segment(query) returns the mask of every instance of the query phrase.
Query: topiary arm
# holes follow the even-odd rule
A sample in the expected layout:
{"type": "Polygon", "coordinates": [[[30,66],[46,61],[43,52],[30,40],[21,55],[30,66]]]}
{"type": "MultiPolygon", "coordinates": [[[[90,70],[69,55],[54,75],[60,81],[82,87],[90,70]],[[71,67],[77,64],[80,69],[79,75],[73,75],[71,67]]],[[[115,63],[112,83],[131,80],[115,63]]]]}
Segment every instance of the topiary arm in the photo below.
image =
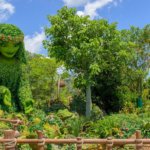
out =
{"type": "Polygon", "coordinates": [[[2,97],[4,105],[7,105],[5,106],[11,107],[12,106],[11,99],[11,94],[10,90],[6,87],[4,86],[0,86],[0,94],[2,97]]]}
{"type": "Polygon", "coordinates": [[[20,102],[20,103],[23,107],[24,110],[26,114],[30,113],[33,109],[33,105],[34,101],[32,98],[32,95],[30,87],[28,74],[27,71],[26,65],[22,65],[21,71],[22,69],[20,80],[18,94],[20,102]]]}

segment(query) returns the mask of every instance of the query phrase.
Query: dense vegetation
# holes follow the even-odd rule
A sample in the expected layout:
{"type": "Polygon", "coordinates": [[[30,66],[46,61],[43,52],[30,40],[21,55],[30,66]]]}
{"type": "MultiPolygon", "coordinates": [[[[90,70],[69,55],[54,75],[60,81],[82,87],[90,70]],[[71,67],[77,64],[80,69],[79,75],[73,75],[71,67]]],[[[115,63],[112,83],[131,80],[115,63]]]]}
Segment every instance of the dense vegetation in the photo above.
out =
{"type": "Polygon", "coordinates": [[[0,108],[4,110],[11,111],[24,111],[26,114],[31,112],[33,109],[33,101],[29,83],[28,74],[26,67],[26,58],[23,39],[24,35],[21,30],[14,25],[8,24],[0,24],[0,75],[0,108]]]}
{"type": "Polygon", "coordinates": [[[142,29],[135,27],[131,27],[131,29],[119,31],[116,23],[109,24],[108,21],[102,19],[100,20],[90,20],[88,16],[80,17],[76,14],[76,10],[72,8],[63,7],[61,10],[59,10],[57,15],[53,16],[47,16],[51,24],[50,28],[46,27],[45,32],[48,39],[44,41],[45,48],[48,49],[49,56],[54,57],[59,61],[63,61],[66,68],[72,71],[75,75],[75,85],[79,88],[86,93],[86,115],[88,118],[91,114],[92,100],[99,106],[107,112],[112,112],[121,110],[126,103],[135,102],[138,97],[141,100],[143,90],[143,86],[147,76],[149,67],[150,34],[150,25],[147,25],[142,29]]]}
{"type": "MultiPolygon", "coordinates": [[[[19,129],[22,138],[36,138],[35,130],[42,130],[47,138],[73,138],[79,136],[90,138],[93,137],[104,138],[111,136],[114,138],[130,138],[136,130],[140,128],[143,137],[150,137],[150,112],[150,80],[149,75],[150,59],[150,25],[146,25],[141,29],[137,27],[132,27],[127,30],[117,30],[117,23],[110,23],[105,20],[90,20],[88,16],[80,17],[76,14],[76,10],[72,8],[62,7],[55,16],[48,16],[51,26],[45,28],[45,33],[47,38],[43,43],[48,52],[49,57],[44,56],[27,52],[27,56],[28,60],[27,67],[32,94],[35,102],[34,104],[33,113],[26,115],[22,112],[18,113],[14,112],[10,114],[6,111],[0,109],[0,117],[12,118],[17,117],[24,121],[24,125],[20,126],[19,129]]],[[[59,145],[57,148],[53,145],[48,145],[48,149],[74,149],[74,145],[59,145]]],[[[0,129],[6,129],[12,126],[4,123],[0,123],[0,129]]],[[[31,149],[26,144],[20,148],[31,149]]]]}

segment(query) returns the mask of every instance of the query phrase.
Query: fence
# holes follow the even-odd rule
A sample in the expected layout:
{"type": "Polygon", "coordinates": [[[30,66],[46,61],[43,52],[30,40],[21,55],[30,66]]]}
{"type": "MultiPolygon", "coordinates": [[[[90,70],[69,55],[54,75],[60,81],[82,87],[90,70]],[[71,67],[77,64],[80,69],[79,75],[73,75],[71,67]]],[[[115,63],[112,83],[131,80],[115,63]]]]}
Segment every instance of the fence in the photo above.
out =
{"type": "MultiPolygon", "coordinates": [[[[78,137],[74,139],[49,139],[45,138],[42,132],[43,131],[37,131],[38,139],[22,139],[16,138],[20,135],[19,134],[16,129],[17,126],[22,123],[20,120],[14,120],[0,119],[0,121],[5,121],[10,122],[14,124],[14,130],[5,130],[4,133],[4,138],[2,138],[0,139],[0,143],[3,143],[4,145],[4,149],[7,150],[15,150],[17,144],[28,144],[35,143],[33,144],[37,145],[37,150],[44,150],[44,145],[47,144],[76,144],[77,150],[82,150],[82,146],[85,144],[97,144],[106,145],[106,147],[102,149],[110,150],[114,150],[112,149],[116,146],[123,146],[127,144],[131,144],[135,145],[135,149],[138,150],[143,150],[144,145],[146,144],[150,144],[150,139],[142,139],[141,132],[140,130],[136,131],[135,136],[136,134],[135,139],[113,139],[110,137],[109,137],[106,139],[86,139],[79,137],[78,137]]],[[[149,150],[150,150],[150,148],[148,148],[149,150]]]]}

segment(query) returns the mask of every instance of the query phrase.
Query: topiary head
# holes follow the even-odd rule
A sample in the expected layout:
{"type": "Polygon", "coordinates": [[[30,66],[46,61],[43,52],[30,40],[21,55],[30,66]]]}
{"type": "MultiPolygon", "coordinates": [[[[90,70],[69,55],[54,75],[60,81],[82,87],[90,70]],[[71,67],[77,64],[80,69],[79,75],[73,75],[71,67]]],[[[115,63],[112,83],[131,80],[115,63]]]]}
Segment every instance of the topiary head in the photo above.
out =
{"type": "Polygon", "coordinates": [[[9,24],[0,24],[0,55],[2,55],[7,58],[15,58],[20,61],[24,63],[26,62],[25,52],[23,38],[24,40],[24,35],[22,31],[17,27],[15,25],[9,24]]]}

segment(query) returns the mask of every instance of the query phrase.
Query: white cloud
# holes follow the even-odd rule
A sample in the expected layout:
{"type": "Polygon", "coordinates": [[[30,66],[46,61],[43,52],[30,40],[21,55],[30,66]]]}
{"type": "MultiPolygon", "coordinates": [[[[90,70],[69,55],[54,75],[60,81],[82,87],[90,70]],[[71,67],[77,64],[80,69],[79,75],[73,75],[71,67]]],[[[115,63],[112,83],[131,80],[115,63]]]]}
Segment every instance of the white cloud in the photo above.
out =
{"type": "Polygon", "coordinates": [[[42,42],[45,38],[45,36],[44,31],[39,32],[41,33],[36,33],[31,36],[27,35],[26,37],[25,35],[25,46],[26,50],[30,51],[28,52],[36,53],[40,53],[42,51],[43,47],[42,46],[42,42]]]}
{"type": "Polygon", "coordinates": [[[12,15],[15,11],[15,7],[10,3],[5,0],[0,0],[0,22],[7,20],[11,14],[12,15]]]}
{"type": "Polygon", "coordinates": [[[69,7],[76,7],[81,6],[87,3],[89,0],[63,0],[63,1],[65,4],[66,5],[69,7]]]}
{"type": "Polygon", "coordinates": [[[87,3],[84,8],[83,14],[85,15],[89,15],[92,19],[98,16],[97,9],[100,9],[105,6],[112,2],[114,0],[95,0],[97,1],[87,3]]]}
{"type": "Polygon", "coordinates": [[[84,11],[77,11],[77,15],[80,16],[85,16],[85,15],[84,11]]]}
{"type": "Polygon", "coordinates": [[[63,0],[63,1],[65,4],[66,5],[69,7],[76,7],[83,6],[84,8],[84,10],[77,11],[77,13],[79,16],[83,16],[88,15],[92,18],[90,19],[94,19],[94,18],[99,16],[99,13],[98,15],[97,10],[102,8],[107,5],[112,3],[115,6],[117,6],[119,2],[120,3],[124,0],[63,0]]]}

